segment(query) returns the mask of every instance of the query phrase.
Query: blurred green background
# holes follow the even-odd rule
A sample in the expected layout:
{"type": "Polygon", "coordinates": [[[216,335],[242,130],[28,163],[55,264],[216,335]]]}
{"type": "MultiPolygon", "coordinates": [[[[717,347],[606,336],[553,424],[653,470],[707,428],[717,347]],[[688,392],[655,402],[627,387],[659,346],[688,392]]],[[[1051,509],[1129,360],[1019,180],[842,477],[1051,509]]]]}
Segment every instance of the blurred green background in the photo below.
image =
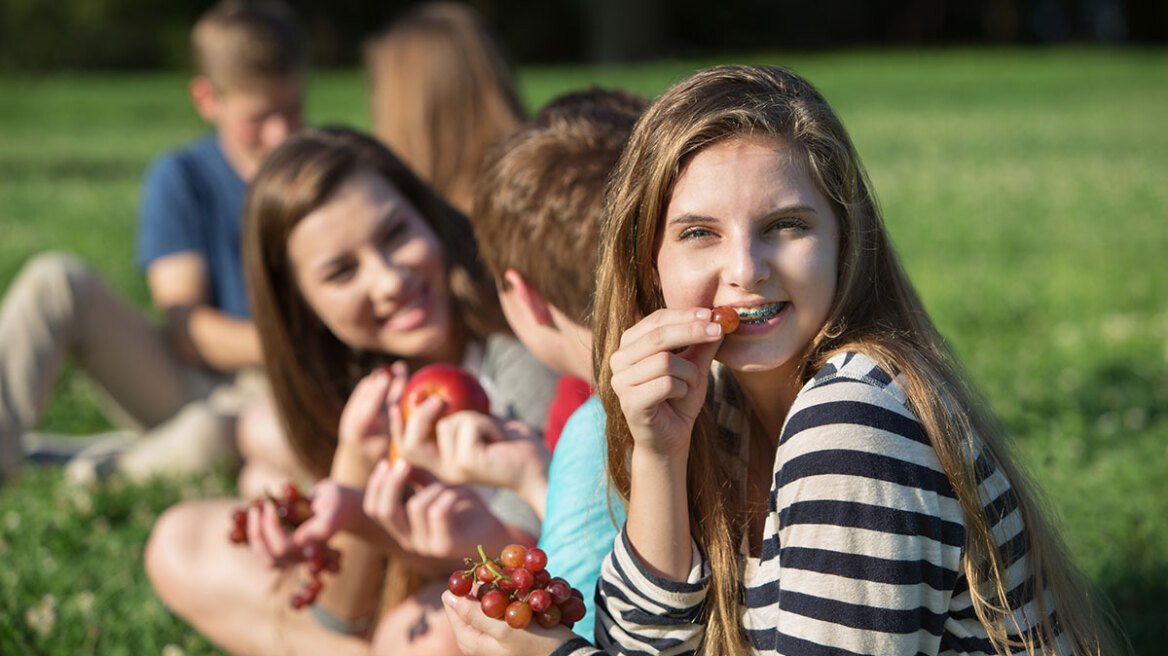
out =
{"type": "MultiPolygon", "coordinates": [[[[1168,641],[1168,488],[1168,184],[1168,54],[1161,47],[1109,49],[1080,46],[1031,48],[859,48],[649,59],[610,65],[525,63],[517,69],[527,107],[535,108],[560,92],[596,83],[627,88],[651,97],[700,66],[728,61],[788,64],[818,85],[848,124],[878,192],[894,242],[934,318],[1013,435],[1017,454],[1045,491],[1077,561],[1114,606],[1138,654],[1160,654],[1168,641]]],[[[5,289],[30,255],[52,249],[78,253],[143,309],[149,309],[144,282],[131,263],[140,177],[151,156],[205,132],[186,98],[186,75],[178,72],[63,72],[54,64],[47,73],[31,65],[0,76],[0,289],[5,289]]],[[[59,470],[30,468],[23,482],[0,490],[0,654],[209,654],[216,650],[159,605],[141,569],[141,549],[156,514],[180,498],[232,492],[227,473],[201,480],[81,492],[62,489],[59,470]]],[[[316,72],[309,87],[309,122],[369,126],[363,74],[349,65],[316,72]]],[[[54,396],[43,429],[79,433],[106,428],[90,384],[70,369],[54,396]]],[[[0,14],[7,22],[18,1],[2,0],[0,14]]]]}

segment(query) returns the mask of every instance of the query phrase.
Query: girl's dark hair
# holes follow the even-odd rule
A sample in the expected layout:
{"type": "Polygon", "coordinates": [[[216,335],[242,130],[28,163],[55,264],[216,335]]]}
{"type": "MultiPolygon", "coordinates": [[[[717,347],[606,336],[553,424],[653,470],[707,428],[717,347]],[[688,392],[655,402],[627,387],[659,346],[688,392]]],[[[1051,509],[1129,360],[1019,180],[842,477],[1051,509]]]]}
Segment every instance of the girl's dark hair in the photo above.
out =
{"type": "Polygon", "coordinates": [[[305,467],[317,476],[327,475],[336,446],[338,421],[345,403],[356,382],[376,364],[396,359],[393,353],[362,353],[341,342],[325,327],[300,294],[288,255],[287,243],[290,233],[303,218],[325,204],[342,183],[358,172],[374,172],[404,196],[436,232],[443,249],[456,329],[454,339],[483,337],[492,332],[507,331],[493,282],[481,263],[468,219],[444,201],[383,144],[364,134],[344,128],[310,129],[288,139],[266,157],[249,189],[243,217],[243,259],[253,314],[260,335],[264,364],[280,416],[293,449],[305,467]]]}

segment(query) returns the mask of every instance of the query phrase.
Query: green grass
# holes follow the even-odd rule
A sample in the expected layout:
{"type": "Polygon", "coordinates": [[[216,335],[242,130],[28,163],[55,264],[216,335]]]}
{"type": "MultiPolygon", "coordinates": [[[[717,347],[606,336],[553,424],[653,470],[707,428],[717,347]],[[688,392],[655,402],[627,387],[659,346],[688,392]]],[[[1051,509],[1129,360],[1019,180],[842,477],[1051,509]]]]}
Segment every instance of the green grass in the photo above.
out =
{"type": "MultiPolygon", "coordinates": [[[[702,64],[736,61],[784,63],[807,75],[835,105],[851,131],[879,194],[894,241],[932,316],[1015,438],[1017,454],[1047,494],[1076,561],[1114,604],[1139,654],[1159,653],[1168,638],[1168,497],[1168,283],[1166,212],[1168,205],[1168,68],[1163,51],[981,50],[728,57],[702,62],[660,62],[621,67],[545,67],[520,70],[523,95],[532,108],[563,91],[594,83],[630,88],[651,96],[702,64]]],[[[146,289],[131,260],[139,177],[151,155],[204,131],[187,102],[183,75],[109,75],[0,79],[0,287],[7,286],[26,257],[45,249],[78,252],[143,308],[146,289]]],[[[170,643],[190,654],[213,652],[206,642],[161,609],[142,573],[139,555],[152,518],[175,499],[230,487],[224,476],[195,487],[175,485],[99,491],[88,503],[61,490],[57,471],[30,472],[28,478],[0,495],[0,653],[156,653],[170,643]],[[43,636],[26,620],[55,598],[57,623],[43,636]]],[[[321,73],[311,81],[309,119],[369,126],[360,72],[321,73]]],[[[105,427],[88,385],[71,370],[55,396],[43,426],[52,430],[89,431],[105,427]]]]}

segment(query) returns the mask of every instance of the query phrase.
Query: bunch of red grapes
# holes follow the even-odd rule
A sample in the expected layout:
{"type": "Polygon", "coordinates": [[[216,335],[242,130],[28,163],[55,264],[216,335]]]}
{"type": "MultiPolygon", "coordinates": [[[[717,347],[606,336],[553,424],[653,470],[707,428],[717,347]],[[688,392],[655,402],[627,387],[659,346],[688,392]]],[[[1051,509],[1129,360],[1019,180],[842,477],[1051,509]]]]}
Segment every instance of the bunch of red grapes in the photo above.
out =
{"type": "Polygon", "coordinates": [[[517,543],[504,547],[498,560],[488,559],[480,545],[478,562],[467,557],[468,569],[453,571],[448,582],[448,589],[457,596],[473,595],[479,601],[483,613],[491,618],[504,620],[511,628],[525,629],[533,619],[542,627],[549,628],[562,624],[570,628],[586,614],[582,593],[560,577],[552,577],[546,569],[547,554],[539,548],[528,549],[517,543]]]}
{"type": "MultiPolygon", "coordinates": [[[[323,572],[338,573],[340,568],[340,552],[320,542],[310,542],[303,547],[301,555],[306,563],[310,578],[303,582],[300,588],[291,599],[291,604],[294,609],[299,609],[314,603],[323,585],[321,577],[323,572]]],[[[281,523],[286,530],[292,531],[313,516],[310,501],[294,483],[288,483],[279,498],[268,495],[267,499],[274,504],[281,523]]],[[[233,527],[228,538],[233,543],[243,545],[248,543],[246,527],[248,511],[248,506],[235,508],[232,514],[233,527]]],[[[264,499],[256,499],[249,505],[258,509],[262,507],[264,499]]]]}

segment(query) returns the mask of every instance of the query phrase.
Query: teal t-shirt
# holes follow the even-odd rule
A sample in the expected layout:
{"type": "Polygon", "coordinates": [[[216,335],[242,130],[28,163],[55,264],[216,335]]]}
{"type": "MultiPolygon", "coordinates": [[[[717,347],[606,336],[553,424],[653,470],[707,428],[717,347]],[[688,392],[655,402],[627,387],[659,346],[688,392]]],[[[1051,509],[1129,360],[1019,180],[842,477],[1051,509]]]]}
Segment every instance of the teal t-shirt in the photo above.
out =
{"type": "Polygon", "coordinates": [[[594,639],[595,608],[594,601],[596,585],[603,560],[611,550],[619,528],[625,521],[625,511],[614,491],[609,494],[606,475],[607,448],[605,438],[606,416],[598,397],[593,395],[570,416],[556,445],[549,471],[549,484],[545,514],[539,546],[548,554],[548,571],[562,577],[583,593],[587,615],[573,627],[576,633],[590,640],[594,639]]]}

